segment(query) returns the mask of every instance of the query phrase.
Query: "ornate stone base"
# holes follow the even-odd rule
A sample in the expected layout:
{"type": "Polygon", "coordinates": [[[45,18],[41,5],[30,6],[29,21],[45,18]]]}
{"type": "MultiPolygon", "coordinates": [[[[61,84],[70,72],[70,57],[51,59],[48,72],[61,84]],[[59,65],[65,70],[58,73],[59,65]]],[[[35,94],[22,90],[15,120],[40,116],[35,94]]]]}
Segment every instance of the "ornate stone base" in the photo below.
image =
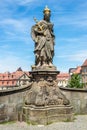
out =
{"type": "Polygon", "coordinates": [[[53,106],[39,107],[30,106],[27,106],[23,107],[23,120],[31,124],[41,124],[46,125],[54,122],[63,121],[72,121],[74,116],[73,117],[72,107],[69,105],[65,106],[63,105],[57,106],[59,105],[55,106],[57,105],[53,106]]]}
{"type": "Polygon", "coordinates": [[[31,71],[30,73],[32,76],[32,81],[33,79],[32,83],[31,88],[26,94],[25,99],[25,105],[29,105],[42,106],[57,105],[69,105],[69,100],[67,99],[66,98],[64,94],[63,95],[59,89],[57,81],[57,77],[56,79],[58,73],[60,72],[58,71],[31,71]]]}
{"type": "Polygon", "coordinates": [[[73,113],[72,108],[69,101],[66,97],[60,90],[58,86],[57,80],[57,76],[59,72],[60,71],[54,70],[50,70],[52,71],[42,70],[39,71],[37,70],[30,72],[31,76],[31,89],[27,92],[24,101],[25,99],[25,104],[23,108],[23,120],[31,123],[32,124],[43,124],[45,125],[53,122],[60,121],[69,121],[73,120],[73,113]]]}

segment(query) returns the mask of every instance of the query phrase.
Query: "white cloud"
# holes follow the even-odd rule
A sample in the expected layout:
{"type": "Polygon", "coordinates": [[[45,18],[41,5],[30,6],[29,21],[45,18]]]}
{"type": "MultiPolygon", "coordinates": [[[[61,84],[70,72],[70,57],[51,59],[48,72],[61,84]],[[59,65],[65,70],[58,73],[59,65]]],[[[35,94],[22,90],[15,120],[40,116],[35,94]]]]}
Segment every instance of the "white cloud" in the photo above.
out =
{"type": "Polygon", "coordinates": [[[87,1],[82,1],[78,8],[79,10],[84,11],[85,8],[86,10],[87,6],[87,1]],[[81,10],[82,9],[84,10],[81,10]]]}
{"type": "Polygon", "coordinates": [[[72,62],[76,61],[81,62],[85,60],[86,58],[87,60],[87,50],[80,50],[82,51],[77,51],[77,52],[70,55],[71,54],[58,56],[56,57],[60,58],[65,59],[69,61],[74,61],[72,62]]]}
{"type": "Polygon", "coordinates": [[[28,71],[32,68],[30,68],[33,63],[33,61],[31,60],[26,60],[26,58],[24,59],[20,58],[22,57],[12,56],[11,55],[9,56],[9,55],[2,58],[0,58],[0,72],[11,71],[9,72],[15,71],[18,67],[22,67],[23,70],[26,70],[28,71]]]}
{"type": "Polygon", "coordinates": [[[10,46],[7,44],[2,44],[4,45],[0,45],[0,50],[3,49],[8,49],[10,46]]]}
{"type": "MultiPolygon", "coordinates": [[[[86,9],[86,6],[85,8],[79,7],[76,8],[78,9],[73,11],[71,10],[72,11],[68,10],[70,11],[64,10],[65,11],[61,13],[61,11],[56,11],[58,9],[55,10],[55,14],[54,17],[55,15],[54,19],[55,25],[60,26],[61,24],[61,26],[65,25],[63,26],[67,25],[68,27],[71,26],[75,27],[76,28],[81,28],[85,29],[86,28],[87,30],[87,9],[86,11],[83,9],[86,9]],[[59,18],[58,16],[59,14],[59,18]]],[[[85,2],[83,2],[84,4],[85,6],[85,2]]],[[[79,3],[78,5],[80,5],[79,3]]],[[[87,2],[86,3],[87,5],[87,2]]]]}
{"type": "Polygon", "coordinates": [[[72,47],[76,47],[78,44],[80,46],[81,44],[81,48],[83,46],[84,48],[84,45],[87,45],[86,42],[87,44],[87,34],[83,33],[85,34],[81,34],[80,36],[75,37],[75,36],[74,34],[72,38],[72,36],[70,37],[66,36],[68,37],[59,37],[57,40],[57,42],[62,42],[65,43],[63,42],[67,43],[68,46],[68,44],[71,45],[72,47]]]}
{"type": "Polygon", "coordinates": [[[0,4],[5,5],[11,5],[12,3],[12,6],[15,2],[16,6],[18,3],[18,5],[30,3],[36,0],[12,0],[14,1],[10,0],[2,0],[1,2],[0,0],[0,4]]]}
{"type": "Polygon", "coordinates": [[[20,5],[25,5],[35,1],[36,0],[21,0],[23,1],[19,0],[18,1],[20,5]]]}
{"type": "Polygon", "coordinates": [[[58,20],[57,24],[60,25],[69,25],[67,26],[72,25],[73,25],[73,26],[81,28],[82,27],[87,27],[87,15],[85,14],[86,15],[82,14],[78,14],[80,15],[77,14],[76,15],[64,16],[66,17],[63,16],[59,18],[58,18],[57,22],[58,20]]]}
{"type": "Polygon", "coordinates": [[[30,19],[14,19],[10,18],[8,19],[4,19],[1,21],[0,22],[1,27],[4,32],[4,34],[1,38],[0,43],[4,42],[5,43],[6,42],[13,41],[17,40],[15,41],[22,41],[27,44],[30,42],[31,42],[31,36],[30,35],[32,23],[30,19]]]}
{"type": "Polygon", "coordinates": [[[14,30],[12,31],[17,31],[24,32],[27,28],[28,26],[29,28],[32,24],[32,22],[28,19],[14,19],[10,18],[8,19],[4,19],[0,21],[0,26],[1,24],[3,28],[6,28],[7,25],[7,28],[9,24],[9,29],[11,28],[14,30]]]}

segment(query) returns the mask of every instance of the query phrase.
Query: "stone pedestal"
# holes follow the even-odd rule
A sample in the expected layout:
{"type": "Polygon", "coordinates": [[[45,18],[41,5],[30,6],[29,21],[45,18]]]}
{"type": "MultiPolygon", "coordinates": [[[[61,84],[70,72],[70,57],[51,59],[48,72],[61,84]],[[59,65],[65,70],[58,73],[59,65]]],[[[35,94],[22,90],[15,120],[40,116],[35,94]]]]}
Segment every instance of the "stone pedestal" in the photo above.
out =
{"type": "Polygon", "coordinates": [[[30,72],[31,76],[31,89],[26,93],[25,100],[25,104],[23,108],[23,120],[28,122],[32,124],[45,124],[43,125],[49,124],[53,122],[62,121],[72,121],[73,119],[73,113],[72,106],[70,106],[70,102],[69,101],[65,96],[66,95],[62,94],[58,86],[57,80],[57,76],[59,72],[60,71],[54,70],[49,70],[45,69],[47,70],[34,70],[30,72]]]}
{"type": "Polygon", "coordinates": [[[27,106],[23,107],[23,121],[25,121],[31,124],[36,124],[34,125],[38,124],[42,124],[45,125],[50,124],[54,122],[65,121],[72,121],[73,119],[73,115],[72,111],[73,111],[71,106],[70,105],[66,106],[62,105],[58,106],[59,105],[53,105],[51,106],[41,107],[27,106]]]}

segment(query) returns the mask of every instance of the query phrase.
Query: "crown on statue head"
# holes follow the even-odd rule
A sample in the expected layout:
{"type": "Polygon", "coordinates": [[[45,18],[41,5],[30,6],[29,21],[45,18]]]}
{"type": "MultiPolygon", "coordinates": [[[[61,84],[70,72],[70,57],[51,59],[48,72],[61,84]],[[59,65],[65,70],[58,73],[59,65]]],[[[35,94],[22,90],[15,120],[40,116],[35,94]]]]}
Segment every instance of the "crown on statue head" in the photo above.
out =
{"type": "Polygon", "coordinates": [[[49,8],[47,7],[49,6],[46,6],[43,12],[45,14],[49,14],[51,12],[49,8]]]}

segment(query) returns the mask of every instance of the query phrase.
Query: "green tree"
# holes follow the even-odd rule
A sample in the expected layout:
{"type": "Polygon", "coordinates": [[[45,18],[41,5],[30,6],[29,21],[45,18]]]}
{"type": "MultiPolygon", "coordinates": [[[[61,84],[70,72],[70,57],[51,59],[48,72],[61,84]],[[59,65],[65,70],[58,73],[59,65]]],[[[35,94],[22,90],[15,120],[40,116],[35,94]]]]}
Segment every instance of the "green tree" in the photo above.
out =
{"type": "Polygon", "coordinates": [[[73,88],[83,88],[83,85],[82,80],[79,74],[72,74],[70,79],[68,83],[68,86],[66,87],[73,88]]]}

